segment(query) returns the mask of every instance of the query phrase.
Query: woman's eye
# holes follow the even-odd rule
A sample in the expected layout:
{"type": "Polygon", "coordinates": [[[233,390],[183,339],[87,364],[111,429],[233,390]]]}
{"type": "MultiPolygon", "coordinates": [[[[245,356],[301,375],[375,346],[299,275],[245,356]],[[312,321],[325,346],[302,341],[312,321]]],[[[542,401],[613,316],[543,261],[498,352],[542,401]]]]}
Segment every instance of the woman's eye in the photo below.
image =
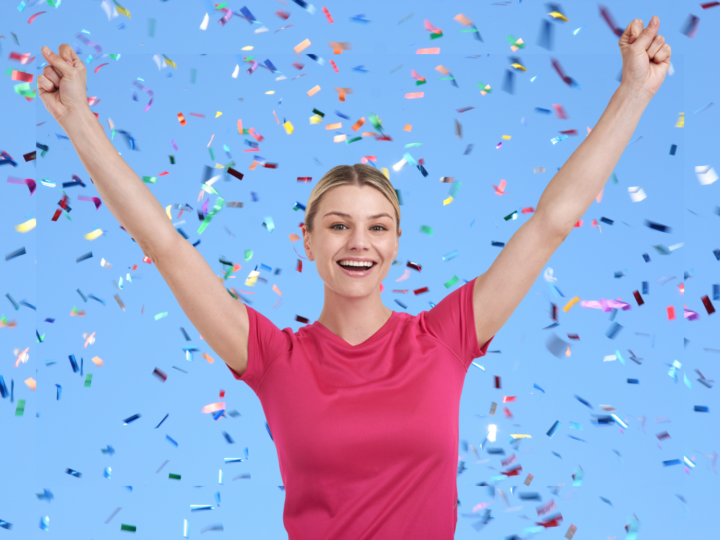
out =
{"type": "MultiPolygon", "coordinates": [[[[343,224],[335,224],[330,227],[330,228],[335,230],[339,230],[341,229],[336,229],[336,227],[345,227],[345,225],[343,224]]],[[[377,230],[378,228],[381,230],[387,230],[384,226],[380,225],[377,225],[372,227],[373,230],[377,230]]]]}

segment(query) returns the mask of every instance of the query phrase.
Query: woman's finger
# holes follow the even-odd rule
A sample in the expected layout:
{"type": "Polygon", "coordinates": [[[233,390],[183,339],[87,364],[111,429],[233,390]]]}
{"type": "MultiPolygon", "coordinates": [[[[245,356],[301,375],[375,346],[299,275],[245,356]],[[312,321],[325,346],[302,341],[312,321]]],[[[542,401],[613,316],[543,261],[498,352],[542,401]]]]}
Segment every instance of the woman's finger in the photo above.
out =
{"type": "Polygon", "coordinates": [[[45,66],[43,70],[43,75],[49,80],[56,86],[59,87],[61,78],[52,66],[45,66]]]}
{"type": "Polygon", "coordinates": [[[61,76],[68,76],[72,72],[73,68],[68,62],[53,52],[47,47],[43,47],[42,52],[44,56],[53,68],[58,71],[61,76]]]}
{"type": "Polygon", "coordinates": [[[650,59],[654,58],[665,42],[663,35],[656,35],[652,42],[648,48],[647,53],[650,59]]]}
{"type": "Polygon", "coordinates": [[[43,74],[38,77],[37,82],[38,86],[47,92],[52,92],[56,88],[55,84],[51,81],[43,74]]]}

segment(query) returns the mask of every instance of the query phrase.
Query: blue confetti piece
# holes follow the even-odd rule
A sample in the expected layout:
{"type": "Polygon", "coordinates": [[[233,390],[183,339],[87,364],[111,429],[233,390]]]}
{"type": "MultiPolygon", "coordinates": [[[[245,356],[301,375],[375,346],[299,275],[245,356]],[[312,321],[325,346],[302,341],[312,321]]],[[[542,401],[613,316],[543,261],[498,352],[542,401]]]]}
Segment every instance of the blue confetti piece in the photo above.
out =
{"type": "Polygon", "coordinates": [[[168,435],[166,435],[166,439],[176,447],[178,447],[179,446],[177,442],[168,435]]]}
{"type": "Polygon", "coordinates": [[[697,412],[709,412],[709,407],[707,406],[703,406],[695,405],[694,407],[694,411],[697,412]]]}
{"type": "Polygon", "coordinates": [[[547,435],[548,437],[552,438],[558,429],[560,425],[560,421],[556,421],[550,429],[548,430],[547,435]]]}
{"type": "Polygon", "coordinates": [[[546,392],[540,387],[536,384],[534,384],[533,387],[543,392],[544,393],[546,392]]]}

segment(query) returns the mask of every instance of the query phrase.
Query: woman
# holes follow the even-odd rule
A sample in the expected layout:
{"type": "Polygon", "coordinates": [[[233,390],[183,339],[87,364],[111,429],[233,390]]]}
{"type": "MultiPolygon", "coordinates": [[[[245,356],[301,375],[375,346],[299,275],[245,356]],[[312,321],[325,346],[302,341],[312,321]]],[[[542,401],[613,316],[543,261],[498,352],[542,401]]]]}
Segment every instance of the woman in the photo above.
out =
{"type": "Polygon", "coordinates": [[[191,321],[239,380],[246,382],[260,398],[277,449],[286,495],[284,522],[290,539],[323,538],[372,539],[389,538],[452,539],[457,521],[458,408],[464,379],[473,359],[485,354],[490,341],[520,303],[550,257],[602,189],[633,132],[646,105],[662,83],[669,66],[670,48],[657,33],[659,22],[655,16],[645,30],[640,19],[629,24],[619,41],[623,62],[623,80],[597,125],[547,186],[532,217],[521,226],[485,273],[453,290],[433,308],[416,315],[393,311],[383,306],[380,286],[397,254],[401,234],[399,203],[389,180],[370,165],[335,166],[315,185],[308,203],[303,231],[305,251],[325,283],[325,304],[318,320],[295,331],[279,328],[254,309],[232,299],[194,246],[178,235],[158,201],[114,149],[87,105],[85,66],[68,44],[60,45],[59,55],[42,50],[49,64],[37,81],[41,99],[68,135],[107,207],[156,265],[191,321]],[[356,265],[371,262],[365,270],[356,265]]]}

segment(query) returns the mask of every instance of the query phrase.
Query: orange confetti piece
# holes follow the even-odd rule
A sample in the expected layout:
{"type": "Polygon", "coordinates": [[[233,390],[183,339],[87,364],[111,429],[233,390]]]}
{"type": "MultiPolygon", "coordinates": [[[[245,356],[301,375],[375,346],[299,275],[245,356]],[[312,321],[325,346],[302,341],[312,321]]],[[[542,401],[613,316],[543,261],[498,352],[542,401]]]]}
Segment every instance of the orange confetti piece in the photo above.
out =
{"type": "Polygon", "coordinates": [[[321,90],[319,89],[321,89],[319,85],[317,85],[306,93],[310,97],[311,97],[321,90]]]}
{"type": "Polygon", "coordinates": [[[439,54],[440,52],[440,48],[438,47],[434,47],[436,48],[428,48],[418,49],[415,54],[439,54]]]}
{"type": "Polygon", "coordinates": [[[405,98],[409,99],[413,99],[420,98],[424,97],[424,92],[415,92],[413,93],[407,93],[405,94],[405,98]]]}
{"type": "Polygon", "coordinates": [[[294,47],[294,52],[299,53],[304,50],[311,45],[311,43],[309,39],[305,39],[304,41],[294,47]]]}
{"type": "Polygon", "coordinates": [[[208,353],[204,352],[203,352],[201,356],[209,362],[207,363],[213,364],[214,362],[214,358],[211,357],[208,353]]]}
{"type": "Polygon", "coordinates": [[[183,126],[187,124],[187,123],[182,113],[179,113],[177,114],[180,124],[183,126]]]}
{"type": "Polygon", "coordinates": [[[35,391],[37,386],[35,379],[31,378],[29,378],[24,381],[26,385],[31,389],[29,390],[35,391]]]}
{"type": "Polygon", "coordinates": [[[467,17],[463,14],[462,13],[457,15],[456,15],[453,19],[465,26],[468,26],[472,24],[472,20],[467,17]]]}
{"type": "Polygon", "coordinates": [[[273,291],[279,295],[282,296],[282,294],[280,290],[279,289],[276,284],[273,284],[273,291]]]}
{"type": "Polygon", "coordinates": [[[243,130],[242,121],[241,119],[238,119],[237,124],[238,132],[239,134],[243,134],[243,130]]]}
{"type": "Polygon", "coordinates": [[[96,356],[97,357],[93,357],[91,360],[96,366],[100,366],[104,365],[104,363],[102,359],[96,356]]]}
{"type": "Polygon", "coordinates": [[[342,127],[342,123],[340,122],[338,122],[333,124],[329,124],[326,126],[326,130],[339,129],[342,127]]]}
{"type": "Polygon", "coordinates": [[[279,120],[276,114],[275,110],[273,110],[273,114],[276,120],[277,124],[280,124],[279,120]]]}
{"type": "Polygon", "coordinates": [[[288,235],[291,242],[296,242],[294,241],[300,240],[300,236],[297,236],[299,235],[293,233],[293,234],[288,235]]]}
{"type": "Polygon", "coordinates": [[[409,124],[406,124],[403,129],[408,132],[410,132],[412,128],[413,127],[409,124]]]}
{"type": "Polygon", "coordinates": [[[259,163],[258,161],[254,160],[253,161],[249,167],[250,170],[255,170],[255,169],[259,163]]]}
{"type": "Polygon", "coordinates": [[[362,117],[353,125],[351,129],[354,131],[357,131],[360,127],[364,125],[365,121],[365,119],[366,118],[362,117]]]}
{"type": "Polygon", "coordinates": [[[450,74],[450,71],[442,65],[438,65],[435,69],[444,75],[446,75],[450,74]]]}

